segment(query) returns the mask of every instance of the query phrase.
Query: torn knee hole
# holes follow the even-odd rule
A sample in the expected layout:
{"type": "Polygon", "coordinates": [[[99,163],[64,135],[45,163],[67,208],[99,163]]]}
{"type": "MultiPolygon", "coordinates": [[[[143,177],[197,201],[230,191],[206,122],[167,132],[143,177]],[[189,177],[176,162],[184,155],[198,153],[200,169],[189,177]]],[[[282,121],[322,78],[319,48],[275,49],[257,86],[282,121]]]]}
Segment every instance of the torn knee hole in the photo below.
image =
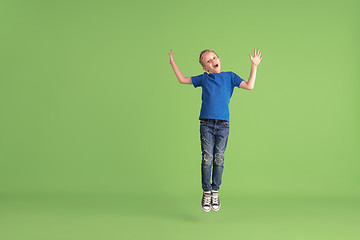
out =
{"type": "Polygon", "coordinates": [[[215,156],[216,159],[223,159],[224,158],[224,154],[216,153],[215,156]]]}
{"type": "Polygon", "coordinates": [[[205,151],[203,153],[203,161],[205,164],[206,165],[211,165],[213,157],[208,153],[205,151]]]}
{"type": "Polygon", "coordinates": [[[217,166],[222,166],[224,161],[224,154],[222,154],[216,153],[215,155],[215,159],[214,164],[219,165],[217,166]]]}

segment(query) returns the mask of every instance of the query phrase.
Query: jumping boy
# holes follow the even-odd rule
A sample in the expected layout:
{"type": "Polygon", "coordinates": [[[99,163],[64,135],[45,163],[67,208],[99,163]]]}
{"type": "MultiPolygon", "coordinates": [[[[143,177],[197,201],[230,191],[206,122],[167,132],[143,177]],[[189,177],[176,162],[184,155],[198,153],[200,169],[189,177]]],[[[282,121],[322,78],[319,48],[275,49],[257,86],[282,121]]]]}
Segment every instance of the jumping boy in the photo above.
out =
{"type": "Polygon", "coordinates": [[[221,184],[224,162],[224,154],[227,144],[229,132],[229,104],[233,91],[234,87],[238,87],[249,90],[254,89],[257,67],[262,59],[260,50],[254,50],[254,57],[249,55],[252,63],[250,75],[247,82],[232,72],[221,72],[221,61],[217,54],[212,50],[207,49],[200,53],[199,61],[205,72],[201,75],[189,77],[185,77],[178,68],[173,58],[173,51],[169,52],[170,58],[170,63],[177,78],[181,84],[193,84],[194,88],[202,86],[202,103],[199,120],[200,120],[200,130],[202,157],[201,172],[203,194],[201,204],[203,211],[208,212],[212,209],[217,212],[220,208],[220,202],[218,192],[221,184]]]}

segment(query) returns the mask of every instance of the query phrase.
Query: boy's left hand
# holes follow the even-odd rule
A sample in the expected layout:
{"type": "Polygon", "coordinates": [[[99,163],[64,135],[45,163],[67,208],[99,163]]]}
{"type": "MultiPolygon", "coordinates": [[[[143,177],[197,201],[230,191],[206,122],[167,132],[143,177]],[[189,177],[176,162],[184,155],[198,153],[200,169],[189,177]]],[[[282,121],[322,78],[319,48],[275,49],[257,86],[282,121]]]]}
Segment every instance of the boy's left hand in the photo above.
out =
{"type": "Polygon", "coordinates": [[[256,65],[256,66],[261,62],[262,58],[261,54],[260,49],[258,49],[257,53],[255,48],[254,51],[254,57],[253,57],[250,55],[249,54],[252,64],[256,65]]]}

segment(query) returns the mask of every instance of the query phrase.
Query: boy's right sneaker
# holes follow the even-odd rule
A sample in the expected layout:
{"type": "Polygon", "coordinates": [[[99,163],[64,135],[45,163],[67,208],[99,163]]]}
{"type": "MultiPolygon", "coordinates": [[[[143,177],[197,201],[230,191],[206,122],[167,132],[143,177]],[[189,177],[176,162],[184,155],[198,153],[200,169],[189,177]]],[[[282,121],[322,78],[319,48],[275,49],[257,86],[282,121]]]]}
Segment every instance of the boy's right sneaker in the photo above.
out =
{"type": "Polygon", "coordinates": [[[201,208],[202,206],[203,211],[208,212],[211,210],[211,191],[204,191],[203,194],[201,204],[201,208]]]}

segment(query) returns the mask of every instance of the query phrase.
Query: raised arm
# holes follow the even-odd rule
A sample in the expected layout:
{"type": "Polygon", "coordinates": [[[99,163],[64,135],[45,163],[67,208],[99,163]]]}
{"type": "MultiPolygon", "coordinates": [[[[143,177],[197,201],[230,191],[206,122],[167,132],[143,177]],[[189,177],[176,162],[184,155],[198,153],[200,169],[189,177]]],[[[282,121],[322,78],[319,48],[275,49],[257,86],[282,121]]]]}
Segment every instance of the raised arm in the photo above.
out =
{"type": "Polygon", "coordinates": [[[184,76],[179,69],[176,64],[173,58],[173,54],[172,49],[170,53],[168,53],[170,56],[170,65],[171,65],[176,76],[178,80],[181,84],[192,84],[192,82],[191,77],[184,77],[184,76]]]}
{"type": "Polygon", "coordinates": [[[262,59],[261,53],[259,49],[258,50],[256,53],[256,49],[254,49],[254,56],[253,58],[250,54],[250,59],[252,63],[251,68],[250,76],[249,77],[248,82],[244,81],[241,82],[240,87],[241,88],[249,90],[252,90],[254,87],[256,76],[257,67],[261,61],[262,59]]]}

